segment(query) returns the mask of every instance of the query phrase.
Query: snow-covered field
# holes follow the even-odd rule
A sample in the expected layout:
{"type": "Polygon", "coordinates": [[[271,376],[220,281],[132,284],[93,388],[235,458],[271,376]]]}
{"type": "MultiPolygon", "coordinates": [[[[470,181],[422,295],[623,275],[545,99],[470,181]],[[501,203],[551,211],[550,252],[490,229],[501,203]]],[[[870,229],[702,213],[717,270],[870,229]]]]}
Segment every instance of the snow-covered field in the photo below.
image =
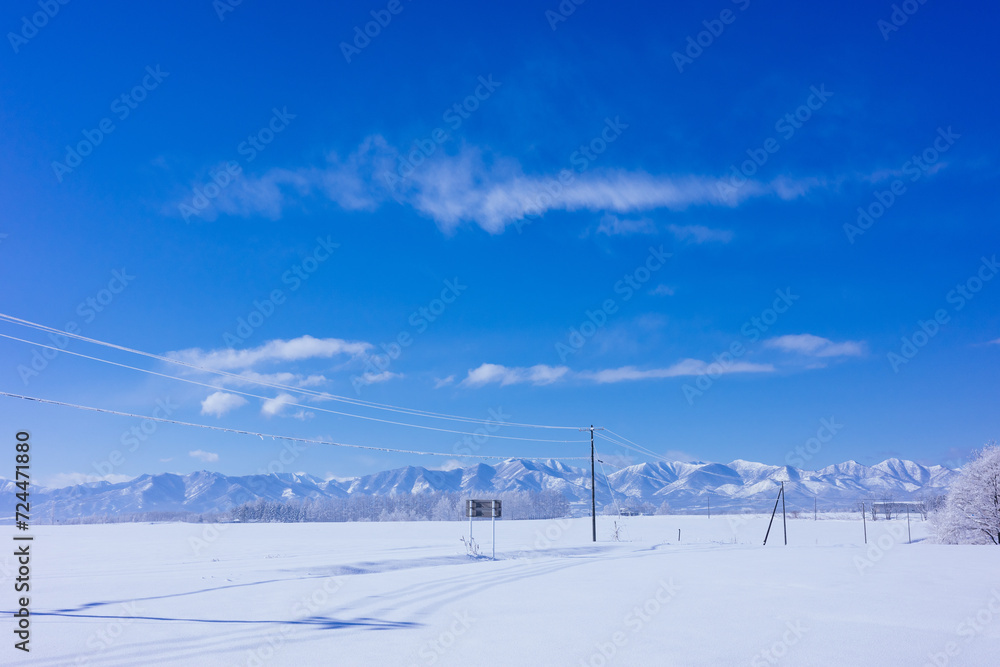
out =
{"type": "MultiPolygon", "coordinates": [[[[632,517],[620,542],[611,542],[612,518],[598,517],[598,544],[590,543],[590,519],[496,522],[497,560],[469,558],[459,538],[469,532],[466,522],[281,524],[238,525],[138,524],[34,527],[31,574],[31,654],[16,651],[8,613],[0,663],[43,665],[592,665],[993,665],[1000,657],[1000,548],[933,545],[925,541],[929,526],[916,519],[912,525],[914,544],[907,544],[906,521],[869,523],[866,548],[859,519],[788,520],[789,545],[783,547],[780,514],[766,548],[761,545],[768,517],[632,517]]],[[[13,610],[12,556],[0,561],[4,576],[0,609],[13,610]]],[[[490,522],[477,521],[473,536],[490,553],[490,522]]]]}

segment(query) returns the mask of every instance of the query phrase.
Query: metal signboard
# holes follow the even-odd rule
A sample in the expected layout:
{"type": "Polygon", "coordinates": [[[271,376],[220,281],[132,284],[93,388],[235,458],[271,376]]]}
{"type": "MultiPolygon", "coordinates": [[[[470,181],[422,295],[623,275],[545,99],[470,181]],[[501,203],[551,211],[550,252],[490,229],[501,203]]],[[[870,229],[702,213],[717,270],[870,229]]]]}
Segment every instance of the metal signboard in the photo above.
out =
{"type": "Polygon", "coordinates": [[[469,499],[466,504],[466,515],[470,518],[497,518],[501,517],[501,500],[481,500],[469,499]]]}

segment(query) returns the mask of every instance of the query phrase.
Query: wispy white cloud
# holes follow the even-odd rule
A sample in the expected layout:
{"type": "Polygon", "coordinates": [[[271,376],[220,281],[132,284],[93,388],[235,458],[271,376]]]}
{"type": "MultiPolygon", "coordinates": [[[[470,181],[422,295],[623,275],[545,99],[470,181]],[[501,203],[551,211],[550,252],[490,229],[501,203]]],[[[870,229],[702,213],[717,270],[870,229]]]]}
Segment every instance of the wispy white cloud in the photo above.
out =
{"type": "Polygon", "coordinates": [[[620,368],[581,372],[576,375],[580,378],[603,384],[631,381],[657,379],[686,376],[694,376],[710,373],[714,375],[737,373],[759,373],[774,372],[775,368],[770,364],[760,364],[748,362],[739,362],[725,363],[714,362],[710,363],[700,360],[688,358],[666,368],[639,369],[633,366],[625,366],[620,368]]]}
{"type": "Polygon", "coordinates": [[[602,218],[596,230],[596,234],[603,234],[609,236],[624,236],[638,234],[654,234],[656,231],[656,226],[653,221],[647,218],[633,219],[623,219],[611,214],[606,214],[602,218]]]}
{"type": "Polygon", "coordinates": [[[679,240],[684,240],[699,244],[710,242],[718,242],[727,243],[731,241],[733,237],[733,232],[729,230],[723,230],[713,229],[700,225],[682,225],[670,224],[667,229],[679,240]]]}
{"type": "MultiPolygon", "coordinates": [[[[443,230],[451,230],[464,223],[474,223],[492,234],[502,233],[508,225],[553,211],[590,211],[621,215],[660,209],[682,210],[692,206],[734,207],[752,198],[775,197],[785,200],[795,199],[824,184],[818,178],[792,179],[783,177],[767,182],[749,180],[739,188],[730,187],[724,178],[699,175],[653,175],[645,172],[594,168],[581,174],[567,169],[547,174],[525,174],[517,160],[491,154],[473,146],[463,146],[456,155],[439,154],[427,160],[404,179],[395,171],[399,152],[378,135],[365,139],[356,151],[343,160],[334,155],[323,166],[294,169],[274,169],[257,176],[245,176],[233,182],[212,203],[215,209],[234,215],[263,215],[277,219],[291,203],[306,196],[323,196],[346,210],[372,210],[392,199],[434,220],[443,230]]],[[[620,223],[619,230],[624,233],[626,225],[620,223]]]]}
{"type": "Polygon", "coordinates": [[[455,375],[450,375],[444,378],[435,378],[434,383],[434,388],[437,389],[450,385],[455,381],[455,375]]]}
{"type": "Polygon", "coordinates": [[[653,288],[650,292],[651,295],[662,296],[671,296],[675,294],[675,288],[664,284],[660,284],[653,288]]]}
{"type": "Polygon", "coordinates": [[[764,341],[764,346],[770,348],[812,357],[825,358],[844,356],[861,356],[865,354],[866,348],[865,343],[860,341],[853,341],[835,342],[826,338],[810,334],[798,334],[781,336],[764,341]]]}
{"type": "Polygon", "coordinates": [[[297,401],[296,397],[287,393],[282,393],[272,398],[266,399],[262,402],[261,411],[261,415],[269,418],[277,416],[290,417],[297,419],[304,420],[314,417],[315,413],[301,408],[291,413],[286,412],[286,408],[291,407],[298,407],[289,405],[297,401]]]}
{"type": "Polygon", "coordinates": [[[320,339],[307,335],[289,340],[275,339],[254,348],[244,349],[222,348],[207,351],[197,348],[168,352],[166,356],[193,365],[228,371],[248,369],[256,365],[279,361],[298,361],[313,358],[329,358],[342,355],[354,357],[364,354],[373,347],[369,343],[332,338],[320,339]]]}
{"type": "Polygon", "coordinates": [[[215,462],[219,460],[219,455],[216,453],[208,452],[201,450],[188,451],[190,456],[203,462],[215,462]]]}
{"type": "Polygon", "coordinates": [[[560,381],[575,380],[602,384],[700,375],[706,373],[718,374],[741,373],[762,373],[775,371],[774,365],[745,362],[728,363],[708,362],[688,358],[666,368],[639,369],[635,365],[595,371],[571,371],[568,367],[540,365],[528,367],[514,367],[485,363],[470,371],[461,384],[470,387],[479,387],[489,384],[509,385],[514,384],[545,385],[560,381]]]}
{"type": "Polygon", "coordinates": [[[493,383],[504,385],[528,383],[536,385],[550,384],[564,377],[569,372],[569,368],[565,366],[554,367],[542,364],[529,367],[511,367],[495,364],[485,363],[474,369],[469,370],[467,376],[461,384],[467,386],[478,387],[493,383]]]}
{"type": "Polygon", "coordinates": [[[448,459],[441,465],[434,469],[445,471],[449,471],[462,468],[470,464],[464,463],[457,459],[448,459]]]}
{"type": "Polygon", "coordinates": [[[382,371],[377,373],[367,372],[363,373],[360,377],[364,384],[375,384],[389,381],[394,379],[398,379],[404,377],[402,373],[399,373],[387,371],[382,371]]]}
{"type": "Polygon", "coordinates": [[[296,397],[287,393],[281,393],[273,398],[265,399],[262,404],[261,411],[262,416],[271,417],[276,416],[281,414],[289,404],[296,401],[296,397]]]}
{"type": "Polygon", "coordinates": [[[220,391],[213,393],[201,402],[201,414],[206,415],[212,415],[219,417],[246,404],[246,399],[238,395],[220,391]]]}

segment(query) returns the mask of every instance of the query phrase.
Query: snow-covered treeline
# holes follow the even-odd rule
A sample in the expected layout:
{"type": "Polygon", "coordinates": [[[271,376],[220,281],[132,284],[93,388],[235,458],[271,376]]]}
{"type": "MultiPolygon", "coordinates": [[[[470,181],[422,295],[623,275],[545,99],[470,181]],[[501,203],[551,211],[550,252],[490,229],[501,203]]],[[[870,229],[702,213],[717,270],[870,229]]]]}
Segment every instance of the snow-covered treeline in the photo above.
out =
{"type": "MultiPolygon", "coordinates": [[[[355,495],[344,498],[326,498],[287,502],[260,500],[242,504],[229,511],[229,518],[242,523],[263,522],[286,522],[403,521],[426,520],[464,520],[466,495],[450,493],[432,493],[382,496],[355,495]]],[[[509,491],[496,494],[489,499],[501,499],[503,517],[513,519],[546,519],[566,516],[570,509],[564,495],[554,491],[531,492],[527,491],[509,491]]]]}

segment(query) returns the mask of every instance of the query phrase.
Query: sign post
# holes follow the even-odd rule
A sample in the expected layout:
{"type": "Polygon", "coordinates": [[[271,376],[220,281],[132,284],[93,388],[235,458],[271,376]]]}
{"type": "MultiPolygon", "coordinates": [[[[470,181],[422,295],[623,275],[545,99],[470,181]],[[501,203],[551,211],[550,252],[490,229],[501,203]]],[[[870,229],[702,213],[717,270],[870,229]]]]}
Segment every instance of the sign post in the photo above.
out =
{"type": "Polygon", "coordinates": [[[470,522],[470,542],[472,538],[472,520],[474,517],[491,518],[493,538],[492,547],[493,558],[495,561],[495,519],[501,516],[501,500],[481,500],[469,499],[466,503],[466,512],[470,522]]]}

